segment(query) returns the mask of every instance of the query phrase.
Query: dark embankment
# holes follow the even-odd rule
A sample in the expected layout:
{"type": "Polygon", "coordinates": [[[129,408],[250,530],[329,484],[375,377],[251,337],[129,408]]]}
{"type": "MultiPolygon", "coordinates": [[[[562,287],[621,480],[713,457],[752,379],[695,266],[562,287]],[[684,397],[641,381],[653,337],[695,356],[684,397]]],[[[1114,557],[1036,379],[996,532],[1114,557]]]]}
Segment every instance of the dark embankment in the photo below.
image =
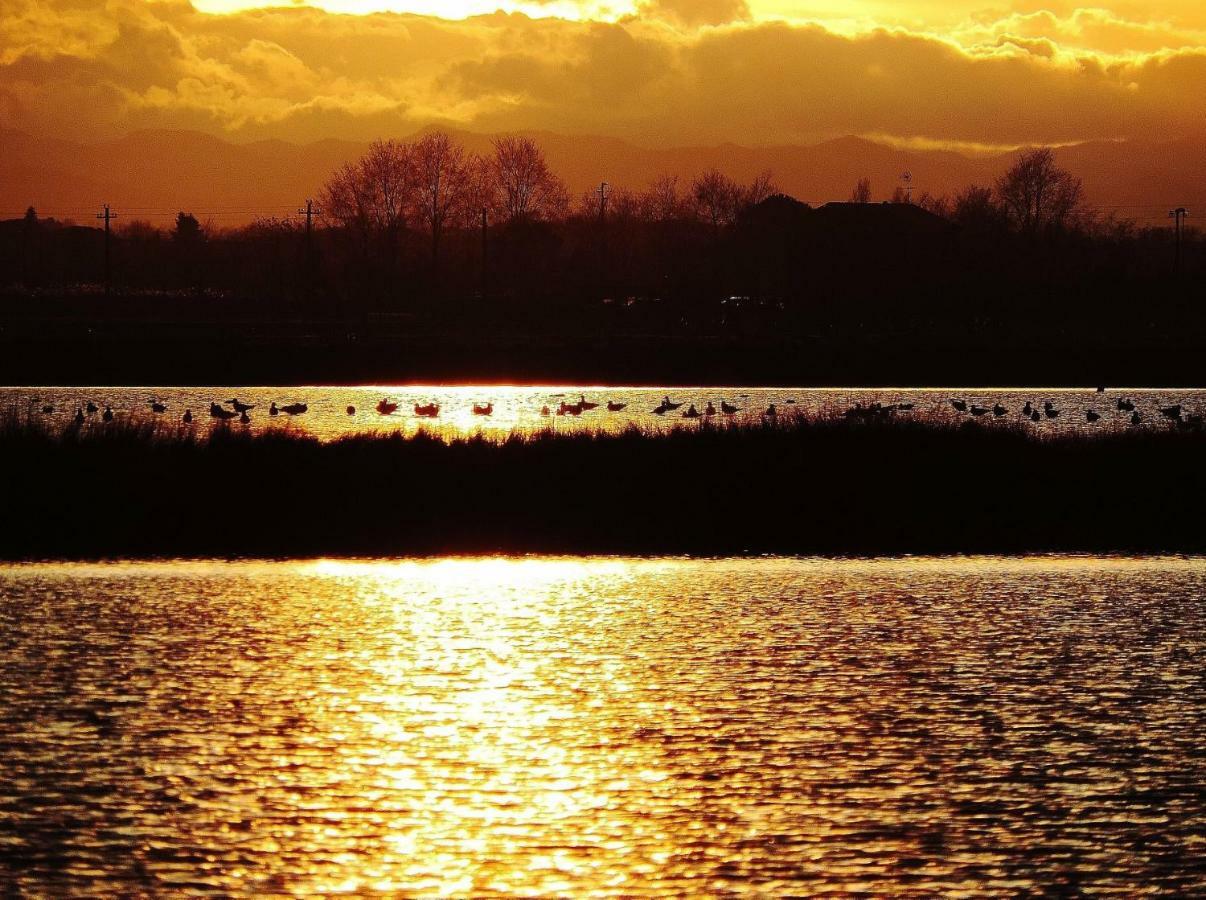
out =
{"type": "Polygon", "coordinates": [[[659,436],[634,432],[603,434],[514,436],[500,443],[478,438],[445,442],[429,436],[364,436],[323,443],[288,430],[256,436],[220,429],[211,435],[126,424],[52,435],[14,418],[0,429],[0,457],[4,462],[2,553],[6,558],[189,555],[267,555],[540,552],[669,554],[792,553],[847,554],[1052,551],[1205,552],[1206,433],[1112,433],[1092,438],[1038,439],[1010,429],[921,423],[791,419],[774,425],[690,428],[659,436]]]}

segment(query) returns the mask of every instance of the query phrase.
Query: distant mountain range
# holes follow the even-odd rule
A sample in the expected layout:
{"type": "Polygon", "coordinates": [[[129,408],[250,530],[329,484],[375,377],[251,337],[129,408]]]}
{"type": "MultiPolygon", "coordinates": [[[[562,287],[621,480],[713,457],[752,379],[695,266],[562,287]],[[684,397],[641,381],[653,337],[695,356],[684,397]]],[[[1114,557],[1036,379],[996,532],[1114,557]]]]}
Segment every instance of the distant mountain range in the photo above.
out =
{"type": "MultiPolygon", "coordinates": [[[[293,215],[307,197],[316,196],[331,171],[362,153],[366,144],[333,139],[302,145],[276,141],[235,144],[204,133],[184,131],[140,131],[110,142],[84,143],[34,137],[21,132],[0,129],[0,218],[16,217],[32,204],[40,214],[89,222],[102,202],[110,202],[123,220],[145,219],[162,224],[181,209],[222,226],[243,224],[258,216],[293,215]]],[[[876,199],[887,199],[908,170],[916,193],[951,194],[972,183],[988,184],[1008,166],[1013,154],[974,157],[943,150],[905,150],[856,137],[841,138],[810,146],[748,147],[733,145],[652,149],[605,137],[532,133],[545,149],[550,164],[577,195],[605,180],[614,185],[641,188],[663,173],[678,175],[686,185],[694,174],[714,166],[741,180],[770,168],[782,190],[812,204],[848,198],[857,179],[868,176],[876,199]]],[[[1172,141],[1091,142],[1058,149],[1059,162],[1083,178],[1090,202],[1105,212],[1146,224],[1163,222],[1172,206],[1199,207],[1206,216],[1206,144],[1193,138],[1172,141]]],[[[472,150],[488,150],[490,136],[465,132],[456,136],[472,150]]]]}

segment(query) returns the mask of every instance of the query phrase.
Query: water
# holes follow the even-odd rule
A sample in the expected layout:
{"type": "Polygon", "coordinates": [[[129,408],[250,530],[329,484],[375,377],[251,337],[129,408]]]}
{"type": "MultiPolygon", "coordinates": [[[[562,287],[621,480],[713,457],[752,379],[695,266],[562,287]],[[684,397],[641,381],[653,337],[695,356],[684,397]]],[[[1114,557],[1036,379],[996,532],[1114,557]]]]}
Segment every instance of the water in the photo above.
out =
{"type": "Polygon", "coordinates": [[[661,560],[532,558],[412,561],[206,562],[21,565],[0,569],[0,887],[33,895],[287,894],[518,895],[884,894],[1189,893],[1206,891],[1206,758],[1202,753],[1206,715],[1206,560],[1192,559],[661,560]]]}
{"type": "MultiPolygon", "coordinates": [[[[951,398],[988,408],[1000,402],[1009,412],[998,419],[990,412],[979,419],[986,424],[1022,423],[1042,433],[1129,428],[1131,412],[1117,409],[1118,400],[1134,401],[1145,428],[1168,426],[1158,411],[1161,406],[1184,404],[1186,415],[1206,412],[1206,389],[1111,389],[1102,394],[1090,389],[994,389],[972,388],[904,389],[701,387],[666,387],[441,385],[369,386],[348,387],[108,387],[90,388],[56,387],[0,388],[0,410],[17,409],[65,427],[89,399],[101,408],[111,404],[118,418],[151,419],[150,400],[166,403],[165,421],[178,423],[185,409],[191,409],[199,428],[209,427],[209,404],[234,398],[253,405],[250,428],[291,426],[305,429],[327,440],[342,434],[375,430],[413,430],[421,425],[446,433],[505,432],[514,429],[641,426],[658,427],[684,423],[683,414],[693,402],[701,413],[711,401],[719,411],[722,400],[741,408],[736,419],[757,419],[772,402],[781,411],[799,410],[810,413],[842,412],[855,403],[914,403],[915,409],[898,416],[959,421],[970,417],[951,408],[951,398]],[[1061,415],[1035,424],[1023,419],[1022,408],[1028,400],[1037,407],[1050,400],[1061,415]],[[575,402],[582,396],[600,406],[577,417],[555,415],[561,402],[575,402]],[[284,414],[272,419],[267,412],[273,400],[279,405],[303,401],[310,409],[296,419],[284,414]],[[412,413],[415,404],[439,403],[442,412],[438,419],[420,419],[412,413]],[[661,417],[652,412],[666,396],[685,405],[661,417]],[[382,398],[400,404],[397,413],[381,417],[374,409],[382,398]],[[493,402],[492,416],[474,416],[473,405],[493,402]],[[1103,417],[1090,427],[1085,414],[1091,408],[1103,417]],[[627,404],[621,412],[607,412],[607,401],[627,404]],[[50,415],[39,412],[45,404],[54,407],[50,415]],[[546,405],[553,415],[540,415],[546,405]]],[[[90,427],[100,419],[99,413],[89,417],[90,427]]]]}

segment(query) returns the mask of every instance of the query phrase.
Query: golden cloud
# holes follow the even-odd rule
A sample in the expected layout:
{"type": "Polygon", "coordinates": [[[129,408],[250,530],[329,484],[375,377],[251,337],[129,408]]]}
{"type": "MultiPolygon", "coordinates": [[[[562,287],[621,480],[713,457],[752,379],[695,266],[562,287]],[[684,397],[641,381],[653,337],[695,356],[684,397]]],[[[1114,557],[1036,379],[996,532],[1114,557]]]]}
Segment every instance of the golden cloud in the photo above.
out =
{"type": "Polygon", "coordinates": [[[238,138],[363,138],[405,134],[432,123],[478,130],[525,129],[614,135],[647,144],[803,142],[841,134],[871,134],[917,145],[1012,145],[1107,138],[1175,136],[1199,131],[1206,120],[1206,17],[1194,7],[1172,3],[1158,16],[1145,4],[1092,9],[1018,6],[993,17],[969,11],[948,27],[880,27],[848,33],[820,23],[769,21],[764,9],[741,0],[648,0],[613,21],[582,21],[499,13],[456,21],[411,14],[340,15],[306,7],[280,7],[211,16],[175,0],[7,0],[0,11],[0,125],[46,136],[113,135],[141,127],[190,128],[238,138]]]}

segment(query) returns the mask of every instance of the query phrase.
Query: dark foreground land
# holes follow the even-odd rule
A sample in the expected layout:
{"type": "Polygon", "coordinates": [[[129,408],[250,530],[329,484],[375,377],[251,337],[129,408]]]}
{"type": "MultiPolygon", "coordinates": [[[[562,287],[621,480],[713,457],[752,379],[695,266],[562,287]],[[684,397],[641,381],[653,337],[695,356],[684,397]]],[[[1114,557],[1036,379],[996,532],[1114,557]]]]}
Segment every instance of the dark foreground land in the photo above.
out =
{"type": "Polygon", "coordinates": [[[775,424],[682,428],[666,434],[517,434],[499,442],[477,437],[447,441],[428,435],[358,436],[324,443],[288,429],[254,436],[226,429],[198,433],[146,423],[55,433],[11,416],[0,428],[4,508],[0,552],[5,558],[135,556],[425,554],[429,553],[834,554],[1085,552],[1206,552],[1206,434],[1199,432],[1116,432],[1094,437],[1036,438],[1018,430],[926,423],[787,418],[775,424]]]}

